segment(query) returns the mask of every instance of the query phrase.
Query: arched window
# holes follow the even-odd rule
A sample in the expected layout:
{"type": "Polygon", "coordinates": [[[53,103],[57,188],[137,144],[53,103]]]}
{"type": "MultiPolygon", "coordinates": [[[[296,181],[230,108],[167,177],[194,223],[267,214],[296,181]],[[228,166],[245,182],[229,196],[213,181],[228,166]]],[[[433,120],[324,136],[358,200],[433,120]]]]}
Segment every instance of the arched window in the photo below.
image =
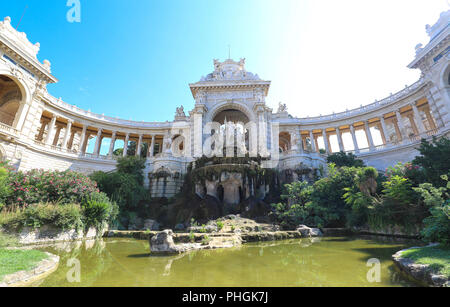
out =
{"type": "Polygon", "coordinates": [[[6,76],[0,75],[0,122],[9,126],[13,126],[17,113],[19,109],[22,98],[22,94],[20,89],[18,85],[10,78],[6,76]]]}

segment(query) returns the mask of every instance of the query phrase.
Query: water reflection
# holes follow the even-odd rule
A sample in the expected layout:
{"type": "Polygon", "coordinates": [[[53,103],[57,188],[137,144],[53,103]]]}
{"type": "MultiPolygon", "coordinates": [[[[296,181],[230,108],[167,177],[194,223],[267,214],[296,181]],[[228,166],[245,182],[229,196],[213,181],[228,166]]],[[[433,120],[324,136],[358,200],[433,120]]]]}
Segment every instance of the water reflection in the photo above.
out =
{"type": "Polygon", "coordinates": [[[272,242],[252,243],[228,249],[202,250],[174,256],[156,256],[149,254],[149,242],[132,239],[112,239],[58,244],[39,248],[61,256],[61,261],[58,270],[35,286],[218,286],[389,286],[414,285],[395,269],[391,260],[391,255],[400,249],[414,245],[411,241],[377,237],[339,237],[335,238],[311,238],[272,242]],[[365,263],[371,258],[378,258],[381,263],[381,272],[382,282],[378,284],[370,284],[366,278],[368,268],[365,263]],[[81,283],[71,283],[67,281],[67,274],[70,268],[66,266],[68,259],[77,258],[81,265],[81,283]]]}

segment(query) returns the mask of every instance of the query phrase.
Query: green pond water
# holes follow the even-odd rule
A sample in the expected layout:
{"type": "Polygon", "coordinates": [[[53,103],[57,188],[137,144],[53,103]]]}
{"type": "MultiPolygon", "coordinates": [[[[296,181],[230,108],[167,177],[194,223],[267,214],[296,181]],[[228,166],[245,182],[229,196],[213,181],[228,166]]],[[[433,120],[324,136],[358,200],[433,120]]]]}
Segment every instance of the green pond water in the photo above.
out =
{"type": "Polygon", "coordinates": [[[325,237],[327,238],[306,239],[248,244],[233,249],[203,250],[175,256],[152,256],[149,252],[149,242],[140,240],[112,238],[92,241],[59,244],[38,248],[61,256],[59,268],[45,279],[38,282],[33,286],[200,286],[240,286],[244,287],[259,286],[415,286],[403,274],[399,272],[391,260],[391,255],[397,251],[417,244],[417,242],[379,237],[325,237]],[[372,268],[367,266],[367,261],[372,258],[378,258],[381,264],[381,282],[370,283],[367,279],[367,273],[372,268]],[[69,282],[70,279],[76,277],[73,273],[75,267],[72,259],[78,259],[80,266],[80,282],[69,282]]]}

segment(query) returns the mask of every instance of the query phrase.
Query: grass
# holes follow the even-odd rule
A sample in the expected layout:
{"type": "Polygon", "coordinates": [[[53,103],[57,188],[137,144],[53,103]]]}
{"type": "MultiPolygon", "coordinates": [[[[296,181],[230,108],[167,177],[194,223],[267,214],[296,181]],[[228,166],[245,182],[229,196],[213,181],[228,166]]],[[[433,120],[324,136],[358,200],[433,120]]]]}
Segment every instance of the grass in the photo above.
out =
{"type": "Polygon", "coordinates": [[[448,278],[450,277],[450,247],[446,246],[438,245],[440,246],[427,247],[412,249],[403,252],[402,256],[413,260],[417,263],[430,265],[431,269],[435,272],[444,275],[448,278]]]}
{"type": "Polygon", "coordinates": [[[18,241],[16,237],[12,235],[8,235],[4,233],[0,232],[0,249],[6,247],[18,246],[19,245],[18,241]]]}
{"type": "Polygon", "coordinates": [[[33,269],[36,265],[40,261],[47,258],[47,254],[43,252],[34,250],[14,250],[4,249],[7,247],[18,246],[18,240],[13,236],[5,234],[0,232],[0,282],[4,276],[20,271],[25,270],[29,270],[33,269]]]}
{"type": "Polygon", "coordinates": [[[47,258],[47,255],[43,252],[35,250],[14,250],[0,249],[0,282],[4,276],[20,271],[25,270],[30,270],[34,268],[40,261],[47,258]]]}

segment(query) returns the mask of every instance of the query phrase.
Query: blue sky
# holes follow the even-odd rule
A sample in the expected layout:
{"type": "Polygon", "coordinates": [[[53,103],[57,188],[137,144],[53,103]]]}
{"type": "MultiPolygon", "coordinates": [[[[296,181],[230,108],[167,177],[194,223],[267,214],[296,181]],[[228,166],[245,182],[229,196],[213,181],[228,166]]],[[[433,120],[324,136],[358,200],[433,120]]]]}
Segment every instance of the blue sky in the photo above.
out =
{"type": "Polygon", "coordinates": [[[236,0],[218,1],[194,0],[186,1],[166,0],[162,1],[144,0],[81,0],[81,23],[69,23],[66,18],[67,11],[66,0],[16,0],[0,2],[0,17],[11,16],[12,24],[16,26],[27,4],[28,8],[18,30],[28,33],[29,40],[41,43],[40,60],[49,59],[52,64],[52,72],[61,81],[48,87],[51,93],[67,102],[97,113],[141,121],[161,121],[172,120],[177,106],[183,105],[187,111],[195,105],[188,86],[213,70],[213,58],[222,60],[228,57],[228,45],[231,45],[231,55],[235,60],[245,56],[247,70],[258,74],[261,78],[273,81],[267,104],[275,108],[279,101],[286,103],[291,114],[302,117],[341,111],[383,98],[418,79],[419,73],[405,67],[413,60],[415,44],[428,42],[424,25],[435,23],[441,11],[449,8],[447,0],[422,0],[370,1],[236,0]]]}

